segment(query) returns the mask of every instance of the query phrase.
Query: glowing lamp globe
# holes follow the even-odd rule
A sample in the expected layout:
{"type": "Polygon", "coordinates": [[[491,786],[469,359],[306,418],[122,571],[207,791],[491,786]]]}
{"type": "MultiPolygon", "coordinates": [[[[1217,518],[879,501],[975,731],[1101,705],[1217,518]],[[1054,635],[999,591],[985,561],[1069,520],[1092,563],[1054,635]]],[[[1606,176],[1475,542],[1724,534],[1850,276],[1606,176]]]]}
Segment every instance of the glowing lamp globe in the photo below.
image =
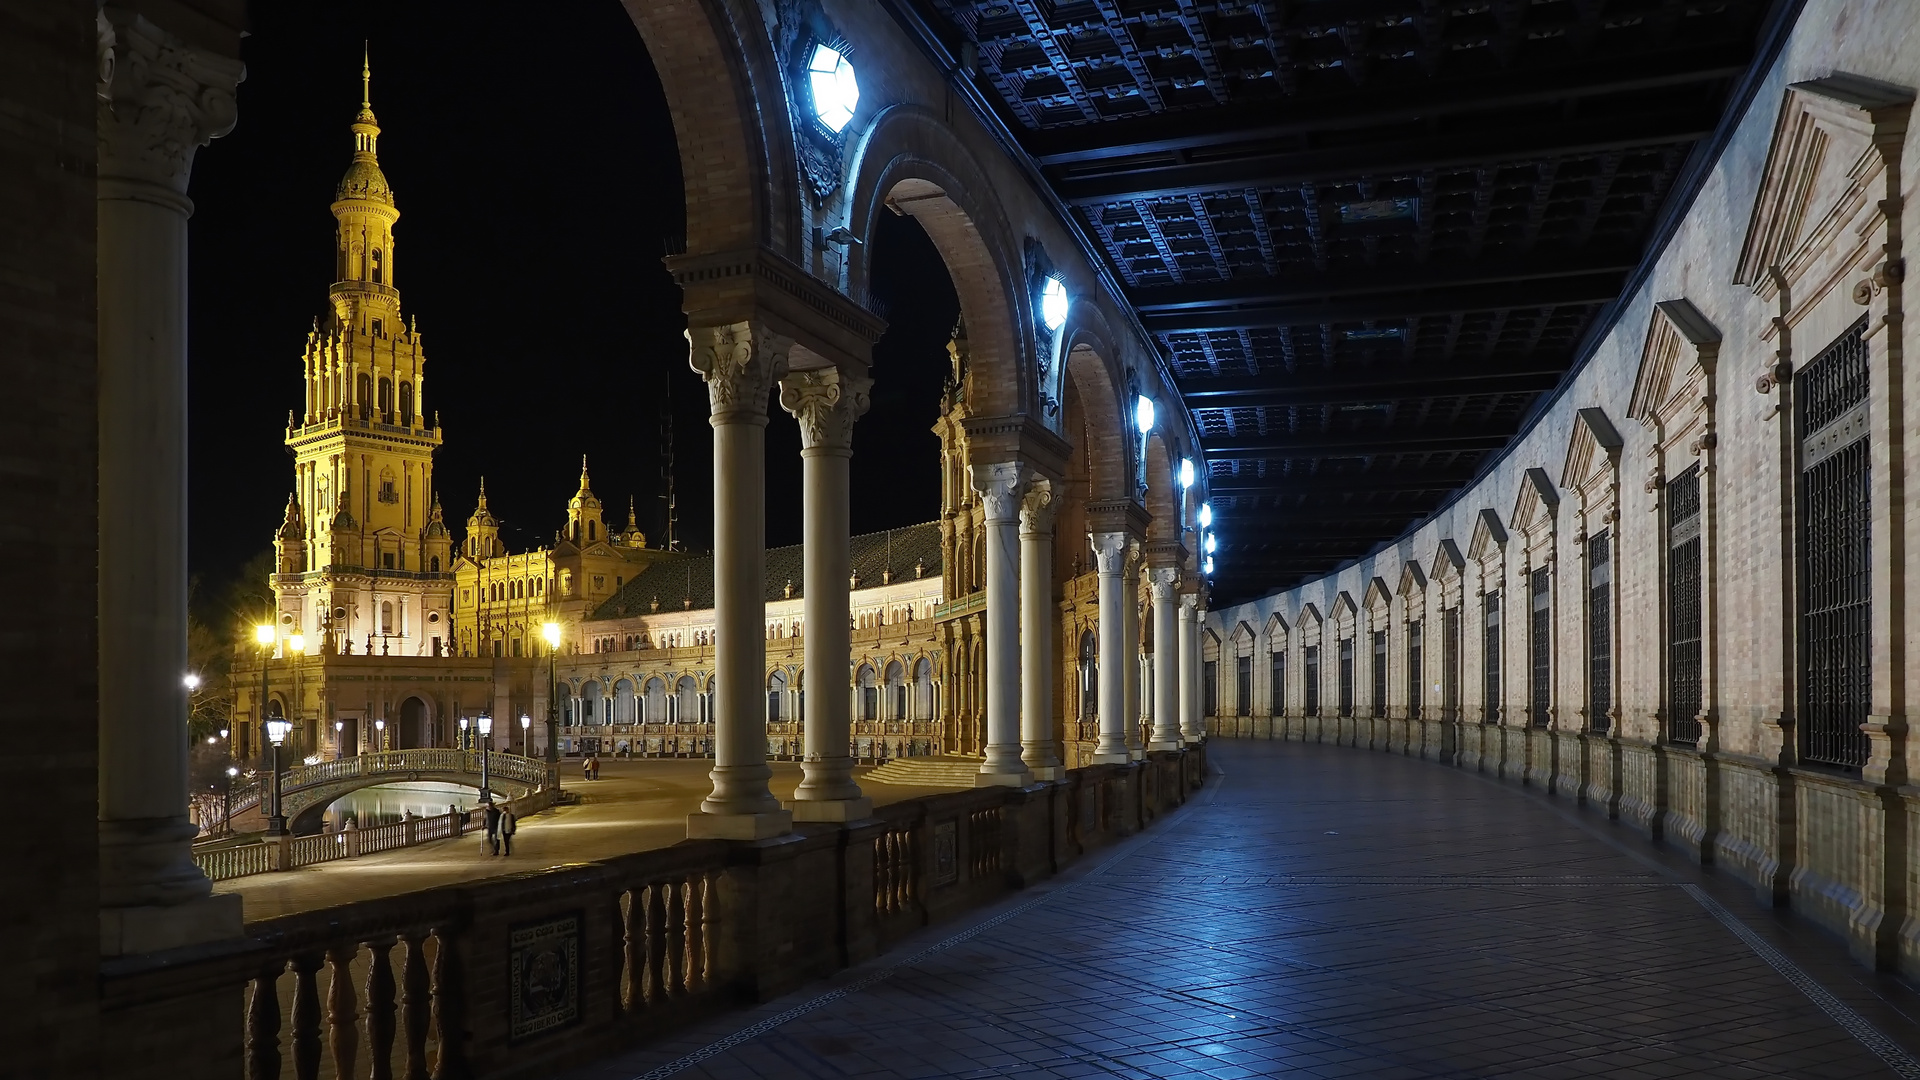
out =
{"type": "Polygon", "coordinates": [[[807,71],[814,113],[821,124],[835,134],[841,132],[852,119],[859,100],[859,89],[853,67],[839,51],[822,44],[816,46],[809,60],[807,71]]]}
{"type": "Polygon", "coordinates": [[[1183,489],[1192,487],[1195,481],[1195,472],[1192,460],[1188,458],[1183,458],[1180,465],[1179,482],[1183,489]]]}
{"type": "Polygon", "coordinates": [[[292,724],[285,719],[275,718],[269,720],[266,725],[269,738],[272,744],[276,746],[282,745],[290,732],[292,724]]]}
{"type": "Polygon", "coordinates": [[[1135,418],[1137,428],[1143,434],[1150,432],[1154,426],[1155,416],[1155,407],[1153,401],[1145,396],[1139,396],[1136,401],[1135,418]]]}
{"type": "Polygon", "coordinates": [[[1044,281],[1041,292],[1040,305],[1042,322],[1050,332],[1058,331],[1066,320],[1069,303],[1064,283],[1061,279],[1055,276],[1049,276],[1044,281]]]}
{"type": "Polygon", "coordinates": [[[256,643],[265,646],[270,645],[274,642],[276,635],[275,628],[269,624],[260,624],[255,627],[256,643]]]}
{"type": "Polygon", "coordinates": [[[543,637],[550,647],[557,647],[561,638],[561,626],[556,622],[546,622],[542,629],[543,637]]]}
{"type": "Polygon", "coordinates": [[[1211,510],[1210,503],[1203,503],[1198,512],[1198,521],[1202,528],[1210,528],[1213,520],[1213,514],[1211,510]]]}

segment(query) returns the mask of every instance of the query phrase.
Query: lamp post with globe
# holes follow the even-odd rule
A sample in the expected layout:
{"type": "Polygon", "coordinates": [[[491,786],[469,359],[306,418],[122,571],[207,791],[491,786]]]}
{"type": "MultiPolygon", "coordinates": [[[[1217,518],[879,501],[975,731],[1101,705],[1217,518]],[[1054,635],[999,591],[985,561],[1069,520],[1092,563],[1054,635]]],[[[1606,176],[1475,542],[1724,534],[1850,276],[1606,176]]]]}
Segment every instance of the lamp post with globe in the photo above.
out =
{"type": "Polygon", "coordinates": [[[376,731],[376,740],[377,752],[384,752],[386,748],[384,737],[384,732],[385,724],[384,719],[376,719],[374,723],[376,731]]]}
{"type": "Polygon", "coordinates": [[[522,755],[530,758],[530,734],[531,716],[523,712],[520,718],[520,724],[522,731],[522,755]]]}
{"type": "Polygon", "coordinates": [[[481,740],[482,756],[482,772],[481,793],[483,801],[491,801],[489,764],[490,738],[492,719],[489,715],[483,714],[476,718],[476,727],[481,740]]]}
{"type": "Polygon", "coordinates": [[[468,718],[461,716],[458,721],[459,732],[458,739],[459,747],[462,751],[471,750],[468,734],[469,723],[468,718]]]}
{"type": "Polygon", "coordinates": [[[289,721],[277,717],[267,721],[267,733],[272,746],[272,811],[269,819],[267,833],[273,837],[285,836],[287,831],[285,818],[282,812],[280,762],[280,749],[292,726],[289,721]]]}
{"type": "Polygon", "coordinates": [[[222,820],[225,831],[228,836],[232,836],[231,817],[231,796],[232,784],[239,771],[238,767],[230,765],[225,769],[226,781],[225,789],[223,793],[223,815],[222,820]]]}
{"type": "MultiPolygon", "coordinates": [[[[261,681],[257,707],[257,732],[264,733],[266,723],[269,673],[268,666],[270,652],[276,641],[276,631],[274,626],[266,623],[255,626],[256,643],[261,649],[261,681]]],[[[254,752],[250,736],[245,752],[250,755],[254,752]]]]}
{"type": "Polygon", "coordinates": [[[550,763],[558,763],[557,725],[558,721],[556,690],[555,659],[561,639],[561,626],[556,622],[549,621],[544,624],[542,630],[543,636],[549,647],[549,690],[547,716],[547,741],[545,760],[550,763]]]}

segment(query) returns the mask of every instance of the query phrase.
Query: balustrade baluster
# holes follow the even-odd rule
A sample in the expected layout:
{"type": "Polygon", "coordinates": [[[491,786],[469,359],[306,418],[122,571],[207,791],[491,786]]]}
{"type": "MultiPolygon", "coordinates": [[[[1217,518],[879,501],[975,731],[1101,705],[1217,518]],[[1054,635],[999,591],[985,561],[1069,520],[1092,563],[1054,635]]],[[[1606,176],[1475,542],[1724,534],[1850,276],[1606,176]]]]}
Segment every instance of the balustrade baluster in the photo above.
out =
{"type": "Polygon", "coordinates": [[[465,1001],[462,990],[463,968],[458,952],[458,947],[445,928],[433,932],[437,941],[432,986],[434,1030],[437,1044],[432,1080],[464,1080],[465,1001]]]}
{"type": "Polygon", "coordinates": [[[336,1077],[347,1078],[355,1076],[355,1063],[358,1048],[357,1003],[351,977],[350,966],[358,951],[356,945],[335,945],[327,951],[329,979],[328,1002],[328,1040],[336,1077]]]}
{"type": "Polygon", "coordinates": [[[699,894],[700,879],[696,877],[690,879],[681,886],[685,907],[685,958],[684,981],[687,993],[690,997],[699,991],[701,982],[701,955],[703,944],[701,919],[703,899],[699,894]]]}
{"type": "Polygon", "coordinates": [[[278,962],[262,969],[253,981],[253,989],[247,1015],[246,1042],[247,1080],[278,1080],[281,1072],[281,1055],[278,1036],[281,1020],[276,983],[284,968],[284,962],[278,962]]]}
{"type": "Polygon", "coordinates": [[[666,999],[666,991],[664,979],[666,930],[665,902],[661,884],[652,884],[646,888],[646,965],[647,975],[646,998],[648,1004],[658,1004],[666,999]]]}
{"type": "Polygon", "coordinates": [[[323,962],[319,954],[302,953],[293,958],[292,965],[295,975],[295,983],[291,1014],[293,1064],[296,1080],[317,1080],[319,1074],[321,1009],[315,974],[323,962]]]}
{"type": "Polygon", "coordinates": [[[395,983],[391,968],[390,955],[395,939],[387,936],[365,942],[370,954],[366,982],[366,1026],[369,1057],[369,1080],[392,1080],[392,1050],[395,1028],[395,983]]]}
{"type": "Polygon", "coordinates": [[[403,937],[406,949],[401,984],[401,1023],[406,1051],[405,1080],[428,1080],[426,1049],[428,1031],[431,1015],[431,993],[428,968],[424,951],[426,936],[423,932],[411,932],[403,937]]]}
{"type": "Polygon", "coordinates": [[[713,944],[716,919],[715,908],[717,898],[718,880],[703,875],[700,880],[701,888],[701,984],[703,989],[713,986],[714,976],[714,951],[713,944]]]}
{"type": "Polygon", "coordinates": [[[621,943],[622,957],[620,983],[621,1006],[624,1011],[633,1012],[644,1005],[643,975],[642,966],[644,959],[640,933],[635,932],[644,915],[641,890],[627,890],[620,896],[622,934],[621,943]]]}
{"type": "Polygon", "coordinates": [[[685,994],[684,975],[685,956],[684,909],[681,899],[684,892],[684,886],[677,889],[673,883],[664,883],[662,887],[665,895],[666,917],[666,955],[665,984],[668,996],[679,997],[685,994]]]}

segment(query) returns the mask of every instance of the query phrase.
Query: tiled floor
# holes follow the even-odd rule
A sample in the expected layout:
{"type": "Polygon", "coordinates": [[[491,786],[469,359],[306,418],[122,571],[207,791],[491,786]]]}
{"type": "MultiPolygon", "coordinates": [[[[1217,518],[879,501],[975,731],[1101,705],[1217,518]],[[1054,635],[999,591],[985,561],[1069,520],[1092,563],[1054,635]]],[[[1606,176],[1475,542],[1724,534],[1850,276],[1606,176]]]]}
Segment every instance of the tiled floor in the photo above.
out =
{"type": "Polygon", "coordinates": [[[833,980],[578,1073],[572,1079],[858,1077],[1683,1077],[1920,1078],[1920,1000],[1903,985],[1853,965],[1835,939],[1756,905],[1747,890],[1652,847],[1627,830],[1528,792],[1437,765],[1358,750],[1285,743],[1214,741],[1209,752],[1223,775],[1174,819],[996,908],[939,928],[833,980]]]}

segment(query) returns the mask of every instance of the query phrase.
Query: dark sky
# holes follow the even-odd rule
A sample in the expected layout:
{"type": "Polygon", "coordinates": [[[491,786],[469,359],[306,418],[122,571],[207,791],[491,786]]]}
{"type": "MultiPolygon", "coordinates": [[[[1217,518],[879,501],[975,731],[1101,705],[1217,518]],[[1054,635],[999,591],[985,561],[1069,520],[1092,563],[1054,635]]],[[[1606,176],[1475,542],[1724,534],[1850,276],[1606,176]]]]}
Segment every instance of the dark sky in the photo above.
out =
{"type": "MultiPolygon", "coordinates": [[[[688,367],[679,294],[660,263],[668,238],[683,234],[684,202],[670,113],[638,33],[615,0],[565,4],[566,17],[527,18],[523,4],[253,4],[237,130],[198,153],[191,191],[191,569],[217,581],[271,542],[293,480],[283,438],[287,411],[302,403],[300,352],[332,278],[333,190],[349,161],[363,38],[370,43],[381,164],[397,196],[395,278],[406,314],[418,320],[427,356],[425,408],[440,415],[446,442],[437,455],[437,485],[456,536],[470,513],[478,476],[486,474],[490,504],[515,550],[547,542],[562,522],[584,452],[610,521],[623,526],[631,494],[652,544],[664,538],[659,456],[664,399],[675,415],[680,538],[689,548],[711,545],[711,440],[704,385],[688,367]]],[[[958,309],[951,284],[932,245],[912,220],[886,216],[871,241],[876,285],[892,323],[875,352],[873,407],[855,430],[853,529],[858,533],[930,520],[938,514],[937,440],[929,433],[947,363],[943,346],[958,309]]],[[[777,406],[768,431],[769,544],[800,542],[798,431],[777,406]]]]}

